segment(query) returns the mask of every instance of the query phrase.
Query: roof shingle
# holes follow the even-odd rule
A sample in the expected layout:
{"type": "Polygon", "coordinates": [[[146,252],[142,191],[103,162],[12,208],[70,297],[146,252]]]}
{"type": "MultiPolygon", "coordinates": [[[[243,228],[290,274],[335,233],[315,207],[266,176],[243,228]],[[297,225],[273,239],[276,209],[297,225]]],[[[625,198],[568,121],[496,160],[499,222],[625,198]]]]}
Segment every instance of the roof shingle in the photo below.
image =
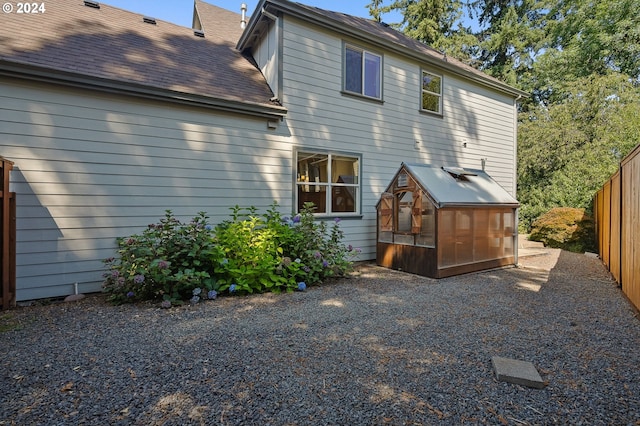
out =
{"type": "Polygon", "coordinates": [[[196,36],[192,29],[159,20],[154,24],[144,23],[141,15],[103,4],[99,9],[84,6],[82,0],[57,0],[42,14],[0,14],[0,63],[15,66],[35,66],[55,72],[69,73],[101,79],[138,85],[175,93],[274,107],[270,99],[273,95],[261,72],[234,47],[240,32],[240,15],[197,0],[196,7],[207,19],[204,38],[196,36]],[[237,31],[233,32],[231,22],[236,23],[237,31]],[[221,22],[220,27],[210,23],[221,22]]]}

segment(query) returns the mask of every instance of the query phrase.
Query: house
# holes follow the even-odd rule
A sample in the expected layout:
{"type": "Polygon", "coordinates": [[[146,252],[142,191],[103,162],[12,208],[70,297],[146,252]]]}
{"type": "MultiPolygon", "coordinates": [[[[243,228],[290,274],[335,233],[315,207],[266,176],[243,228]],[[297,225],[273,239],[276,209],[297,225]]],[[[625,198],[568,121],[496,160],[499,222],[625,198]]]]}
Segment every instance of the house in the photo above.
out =
{"type": "Polygon", "coordinates": [[[58,0],[41,14],[20,15],[0,14],[0,155],[14,163],[10,189],[16,193],[17,217],[16,271],[18,300],[52,297],[100,290],[104,259],[113,255],[116,237],[139,232],[171,209],[178,218],[187,219],[205,210],[214,224],[229,217],[231,205],[254,206],[263,210],[276,199],[284,212],[294,212],[307,200],[317,204],[319,220],[340,216],[346,242],[362,248],[362,259],[376,258],[376,202],[402,161],[483,168],[512,195],[516,190],[516,106],[522,92],[376,22],[284,0],[262,0],[242,30],[241,15],[195,0],[193,28],[186,28],[88,0],[58,0]]]}

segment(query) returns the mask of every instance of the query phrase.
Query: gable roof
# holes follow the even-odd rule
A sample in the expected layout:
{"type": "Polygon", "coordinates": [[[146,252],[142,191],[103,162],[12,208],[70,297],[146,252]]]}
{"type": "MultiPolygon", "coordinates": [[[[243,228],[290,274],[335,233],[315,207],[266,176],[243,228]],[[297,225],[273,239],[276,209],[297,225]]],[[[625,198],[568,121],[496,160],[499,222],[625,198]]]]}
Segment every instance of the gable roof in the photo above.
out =
{"type": "Polygon", "coordinates": [[[234,46],[241,31],[232,32],[224,23],[233,21],[239,29],[240,15],[199,1],[194,6],[210,21],[204,28],[204,37],[195,36],[194,30],[157,19],[154,24],[143,22],[143,16],[103,4],[99,8],[89,7],[80,0],[57,0],[43,14],[0,13],[0,75],[41,80],[159,99],[165,99],[208,107],[270,117],[286,115],[286,109],[269,101],[273,95],[264,77],[251,60],[243,56],[234,46]],[[217,26],[210,22],[221,22],[217,26]]]}
{"type": "Polygon", "coordinates": [[[434,165],[402,163],[386,192],[390,191],[399,174],[404,170],[411,174],[420,186],[426,190],[439,208],[458,206],[490,206],[519,207],[518,201],[486,173],[482,170],[453,167],[438,167],[434,165]]]}
{"type": "Polygon", "coordinates": [[[241,20],[241,15],[237,13],[227,10],[205,2],[201,0],[195,0],[194,5],[194,28],[202,29],[209,38],[209,34],[215,35],[216,40],[227,42],[231,46],[235,46],[243,32],[240,24],[241,20]]]}
{"type": "Polygon", "coordinates": [[[513,87],[458,60],[447,56],[425,44],[407,36],[385,24],[373,20],[340,13],[285,0],[261,0],[257,6],[256,10],[238,43],[239,50],[250,48],[255,39],[254,33],[265,13],[273,15],[284,13],[331,30],[344,35],[379,47],[413,59],[419,62],[435,66],[455,74],[465,77],[485,86],[501,91],[515,97],[528,97],[528,93],[513,87]]]}

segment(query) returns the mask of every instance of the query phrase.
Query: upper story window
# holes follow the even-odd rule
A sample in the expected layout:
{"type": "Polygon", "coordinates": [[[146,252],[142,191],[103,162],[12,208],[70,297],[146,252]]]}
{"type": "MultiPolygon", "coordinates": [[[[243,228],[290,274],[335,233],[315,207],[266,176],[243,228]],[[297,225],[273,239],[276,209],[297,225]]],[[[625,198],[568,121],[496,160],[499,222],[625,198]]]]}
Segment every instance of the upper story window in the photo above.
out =
{"type": "Polygon", "coordinates": [[[421,110],[441,114],[442,114],[442,77],[427,71],[422,70],[422,82],[421,105],[421,110]]]}
{"type": "Polygon", "coordinates": [[[296,188],[297,210],[301,210],[306,202],[312,202],[315,207],[315,213],[322,215],[340,215],[344,216],[360,213],[360,156],[335,153],[317,152],[306,150],[296,152],[296,188]]]}
{"type": "Polygon", "coordinates": [[[377,99],[381,99],[382,95],[382,56],[352,45],[345,45],[344,54],[344,91],[377,99]]]}

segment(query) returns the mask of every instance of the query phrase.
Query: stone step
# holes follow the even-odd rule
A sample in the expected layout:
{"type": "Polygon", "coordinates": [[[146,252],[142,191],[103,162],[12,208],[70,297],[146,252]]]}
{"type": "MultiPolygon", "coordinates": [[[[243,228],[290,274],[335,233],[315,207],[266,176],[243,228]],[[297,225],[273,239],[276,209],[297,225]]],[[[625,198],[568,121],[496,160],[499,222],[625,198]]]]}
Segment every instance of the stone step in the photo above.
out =
{"type": "Polygon", "coordinates": [[[492,362],[497,380],[529,387],[539,389],[543,389],[545,384],[534,366],[531,362],[517,360],[495,356],[492,356],[492,362]]]}

